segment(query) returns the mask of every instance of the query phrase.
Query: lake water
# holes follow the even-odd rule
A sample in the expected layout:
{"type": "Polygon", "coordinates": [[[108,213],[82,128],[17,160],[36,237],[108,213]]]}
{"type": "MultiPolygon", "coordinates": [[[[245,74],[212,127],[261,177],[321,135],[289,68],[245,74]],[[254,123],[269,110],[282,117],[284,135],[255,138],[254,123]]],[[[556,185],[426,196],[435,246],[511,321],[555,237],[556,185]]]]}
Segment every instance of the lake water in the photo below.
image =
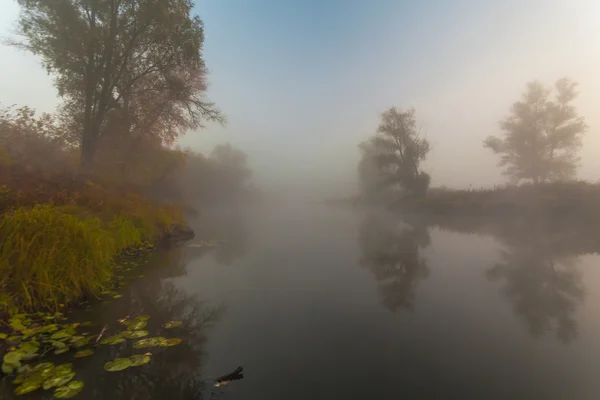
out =
{"type": "Polygon", "coordinates": [[[189,243],[154,256],[149,266],[136,270],[145,275],[125,288],[121,298],[74,316],[105,324],[128,315],[150,314],[152,329],[169,320],[183,320],[183,325],[172,332],[184,340],[181,345],[156,351],[149,365],[117,372],[106,372],[101,368],[106,361],[135,353],[128,344],[101,347],[95,356],[74,363],[86,386],[77,399],[248,399],[253,400],[366,399],[600,399],[600,257],[556,242],[557,233],[536,229],[525,221],[516,231],[498,235],[477,235],[403,223],[398,216],[372,211],[361,211],[301,203],[266,207],[252,212],[221,211],[193,224],[198,236],[190,244],[207,238],[228,241],[220,247],[190,247],[189,243]],[[217,388],[213,379],[229,372],[243,365],[245,378],[217,388]]]}

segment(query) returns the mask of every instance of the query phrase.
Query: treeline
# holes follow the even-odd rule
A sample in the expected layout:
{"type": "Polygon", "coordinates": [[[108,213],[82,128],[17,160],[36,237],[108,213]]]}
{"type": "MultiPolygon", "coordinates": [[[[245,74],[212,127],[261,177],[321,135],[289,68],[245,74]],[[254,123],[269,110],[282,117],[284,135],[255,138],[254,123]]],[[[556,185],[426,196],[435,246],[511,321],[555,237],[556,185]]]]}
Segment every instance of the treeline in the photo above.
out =
{"type": "Polygon", "coordinates": [[[193,3],[188,0],[67,0],[58,2],[47,0],[18,0],[21,10],[17,23],[20,40],[9,43],[39,57],[42,65],[53,78],[61,102],[55,113],[38,115],[28,107],[1,107],[0,113],[0,314],[26,309],[55,308],[86,296],[94,296],[110,285],[117,256],[126,250],[147,248],[162,238],[175,235],[190,235],[183,216],[199,211],[202,207],[230,201],[250,201],[258,198],[258,192],[251,184],[251,174],[245,154],[228,144],[218,146],[208,155],[174,147],[176,140],[189,131],[196,131],[208,123],[225,124],[226,118],[216,105],[206,98],[207,70],[203,57],[204,30],[202,21],[192,14],[193,3]]]}
{"type": "MultiPolygon", "coordinates": [[[[482,144],[499,156],[499,166],[503,168],[503,174],[508,177],[508,185],[521,187],[531,185],[539,189],[541,185],[553,184],[551,193],[562,197],[570,186],[563,183],[575,180],[579,158],[578,152],[582,145],[582,138],[587,130],[584,118],[579,115],[572,103],[577,96],[577,84],[568,78],[558,79],[553,87],[548,87],[537,81],[530,82],[520,100],[514,103],[508,115],[500,122],[501,136],[489,136],[482,144]]],[[[445,212],[452,212],[459,208],[464,212],[466,202],[476,210],[481,209],[482,201],[491,201],[489,210],[494,208],[492,203],[518,202],[526,198],[525,192],[532,193],[529,189],[508,191],[516,196],[500,199],[494,195],[501,192],[508,193],[505,189],[486,191],[486,195],[476,196],[470,191],[429,190],[430,176],[421,169],[421,162],[425,160],[430,150],[430,145],[418,129],[414,109],[403,111],[392,107],[381,115],[381,122],[375,135],[359,145],[361,157],[358,167],[360,202],[381,204],[428,211],[440,211],[443,205],[445,212]]],[[[548,189],[532,191],[547,197],[548,189]]]]}

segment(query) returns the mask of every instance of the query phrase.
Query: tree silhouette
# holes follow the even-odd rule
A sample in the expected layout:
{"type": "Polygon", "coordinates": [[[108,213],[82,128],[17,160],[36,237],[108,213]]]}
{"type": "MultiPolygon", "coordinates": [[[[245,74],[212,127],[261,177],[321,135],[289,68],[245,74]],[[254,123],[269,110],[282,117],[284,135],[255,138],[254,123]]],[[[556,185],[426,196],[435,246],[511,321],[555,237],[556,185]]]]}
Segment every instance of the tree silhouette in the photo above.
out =
{"type": "Polygon", "coordinates": [[[505,167],[504,173],[515,183],[525,180],[535,183],[565,179],[574,177],[578,160],[577,152],[581,146],[581,140],[586,128],[583,118],[578,115],[571,102],[577,97],[576,84],[566,77],[555,82],[556,96],[554,100],[549,99],[551,90],[537,81],[529,82],[521,100],[513,104],[510,115],[499,124],[504,133],[502,138],[491,136],[484,141],[484,147],[490,148],[493,152],[500,155],[499,166],[505,167]]]}

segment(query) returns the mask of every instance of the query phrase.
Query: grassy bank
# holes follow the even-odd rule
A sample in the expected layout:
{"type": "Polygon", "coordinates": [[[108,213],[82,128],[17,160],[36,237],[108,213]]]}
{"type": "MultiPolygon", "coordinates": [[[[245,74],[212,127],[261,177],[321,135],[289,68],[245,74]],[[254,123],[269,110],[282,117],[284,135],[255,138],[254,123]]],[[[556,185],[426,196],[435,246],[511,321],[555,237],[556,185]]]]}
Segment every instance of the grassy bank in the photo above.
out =
{"type": "Polygon", "coordinates": [[[555,183],[532,185],[509,186],[491,189],[473,190],[466,190],[430,189],[425,197],[421,199],[407,199],[396,202],[392,205],[393,209],[406,212],[418,212],[433,215],[444,215],[478,217],[497,217],[535,215],[541,215],[556,218],[579,218],[583,220],[592,219],[596,221],[600,218],[600,185],[583,182],[562,182],[555,183]]]}
{"type": "Polygon", "coordinates": [[[46,190],[47,199],[34,199],[26,192],[4,188],[3,211],[0,218],[0,312],[14,313],[22,310],[56,309],[81,298],[98,295],[113,279],[115,264],[115,258],[126,249],[138,247],[180,230],[184,226],[179,210],[174,206],[155,205],[146,199],[133,193],[118,195],[89,181],[80,185],[77,192],[46,190]]]}

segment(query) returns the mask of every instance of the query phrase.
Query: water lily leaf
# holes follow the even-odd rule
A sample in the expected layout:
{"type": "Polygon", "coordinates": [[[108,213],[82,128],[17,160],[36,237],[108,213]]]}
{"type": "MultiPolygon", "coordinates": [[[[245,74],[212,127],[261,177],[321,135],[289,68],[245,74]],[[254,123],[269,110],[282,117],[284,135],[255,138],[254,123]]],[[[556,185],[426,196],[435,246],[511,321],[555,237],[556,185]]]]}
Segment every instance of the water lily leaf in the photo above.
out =
{"type": "Polygon", "coordinates": [[[72,327],[68,327],[68,328],[63,329],[56,332],[51,335],[51,339],[55,339],[53,340],[68,338],[73,336],[77,333],[75,331],[72,327]]]}
{"type": "Polygon", "coordinates": [[[50,342],[53,347],[57,349],[68,348],[68,346],[66,343],[59,341],[55,340],[51,340],[50,342]]]}
{"type": "Polygon", "coordinates": [[[30,340],[32,341],[22,342],[19,346],[19,351],[25,353],[35,353],[39,350],[40,346],[39,342],[35,340],[30,340]]]}
{"type": "Polygon", "coordinates": [[[0,333],[0,340],[2,340],[7,339],[8,335],[5,333],[0,333]]]}
{"type": "Polygon", "coordinates": [[[150,333],[149,332],[145,330],[128,330],[120,333],[119,335],[124,338],[129,339],[138,339],[146,336],[150,333]]]}
{"type": "Polygon", "coordinates": [[[132,361],[130,359],[126,358],[116,358],[115,360],[108,362],[104,364],[104,369],[107,371],[112,372],[124,370],[132,365],[132,361]]]}
{"type": "Polygon", "coordinates": [[[55,350],[54,353],[56,355],[64,354],[65,353],[69,351],[69,347],[63,347],[65,348],[60,348],[55,350]]]}
{"type": "Polygon", "coordinates": [[[27,329],[26,328],[21,319],[13,317],[9,320],[9,324],[14,330],[21,331],[25,329],[27,329]]]}
{"type": "Polygon", "coordinates": [[[7,338],[7,341],[11,342],[15,342],[19,340],[24,336],[20,335],[12,335],[7,338]]]}
{"type": "Polygon", "coordinates": [[[53,363],[49,362],[43,362],[33,367],[32,372],[33,373],[32,377],[38,375],[42,378],[46,379],[54,375],[55,373],[55,367],[53,363]]]}
{"type": "Polygon", "coordinates": [[[22,395],[34,391],[38,389],[43,385],[44,379],[37,375],[29,378],[23,381],[20,386],[16,387],[14,393],[17,395],[22,395]]]}
{"type": "Polygon", "coordinates": [[[153,337],[151,338],[141,339],[135,342],[134,341],[133,347],[137,349],[141,348],[150,347],[160,346],[160,343],[167,339],[163,337],[153,337]]]}
{"type": "Polygon", "coordinates": [[[70,372],[65,374],[57,375],[48,379],[44,381],[43,386],[42,386],[44,390],[47,390],[53,387],[63,386],[73,379],[75,377],[75,373],[74,372],[70,372]]]}
{"type": "Polygon", "coordinates": [[[122,297],[122,295],[118,294],[116,294],[112,296],[114,300],[115,299],[118,299],[122,297]]]}
{"type": "Polygon", "coordinates": [[[149,353],[145,354],[135,355],[131,357],[130,356],[131,365],[132,367],[136,366],[140,366],[148,363],[151,361],[151,357],[148,355],[149,353]]]}
{"type": "Polygon", "coordinates": [[[55,375],[59,375],[71,373],[72,372],[73,364],[71,363],[63,363],[65,364],[61,364],[55,367],[55,375]]]}
{"type": "Polygon", "coordinates": [[[13,381],[14,384],[20,384],[32,374],[32,372],[31,368],[27,365],[26,365],[19,369],[19,373],[13,381]]]}
{"type": "Polygon", "coordinates": [[[177,338],[169,338],[160,342],[160,346],[163,347],[169,347],[177,345],[181,343],[182,341],[181,339],[177,338]]]}
{"type": "Polygon", "coordinates": [[[99,343],[101,344],[105,344],[114,345],[119,344],[125,342],[125,338],[124,338],[119,335],[115,335],[113,336],[107,337],[100,340],[99,343]]]}
{"type": "Polygon", "coordinates": [[[142,321],[148,321],[151,317],[148,315],[140,315],[136,317],[135,316],[135,320],[142,321]]]}
{"type": "Polygon", "coordinates": [[[85,346],[89,343],[89,339],[83,336],[74,336],[71,340],[71,345],[76,348],[79,348],[85,346]]]}
{"type": "Polygon", "coordinates": [[[95,352],[91,349],[83,349],[85,350],[80,350],[75,353],[74,356],[76,358],[81,358],[89,356],[93,354],[95,352]]]}
{"type": "Polygon", "coordinates": [[[67,384],[56,389],[53,395],[56,398],[70,398],[76,395],[83,389],[84,385],[83,381],[72,381],[67,384]]]}
{"type": "Polygon", "coordinates": [[[5,363],[3,363],[1,369],[2,373],[6,375],[12,375],[15,367],[13,365],[5,363]]]}
{"type": "Polygon", "coordinates": [[[164,324],[163,327],[168,329],[178,327],[182,324],[182,321],[171,321],[164,324]]]}
{"type": "Polygon", "coordinates": [[[16,351],[12,351],[5,354],[3,358],[4,363],[9,365],[18,366],[20,365],[20,361],[22,358],[22,353],[16,351]]]}
{"type": "Polygon", "coordinates": [[[147,324],[147,321],[134,319],[134,320],[124,322],[124,325],[126,325],[128,330],[140,330],[144,328],[147,324]]]}
{"type": "Polygon", "coordinates": [[[39,357],[40,355],[36,353],[22,353],[21,355],[21,359],[24,360],[28,361],[39,357]]]}

